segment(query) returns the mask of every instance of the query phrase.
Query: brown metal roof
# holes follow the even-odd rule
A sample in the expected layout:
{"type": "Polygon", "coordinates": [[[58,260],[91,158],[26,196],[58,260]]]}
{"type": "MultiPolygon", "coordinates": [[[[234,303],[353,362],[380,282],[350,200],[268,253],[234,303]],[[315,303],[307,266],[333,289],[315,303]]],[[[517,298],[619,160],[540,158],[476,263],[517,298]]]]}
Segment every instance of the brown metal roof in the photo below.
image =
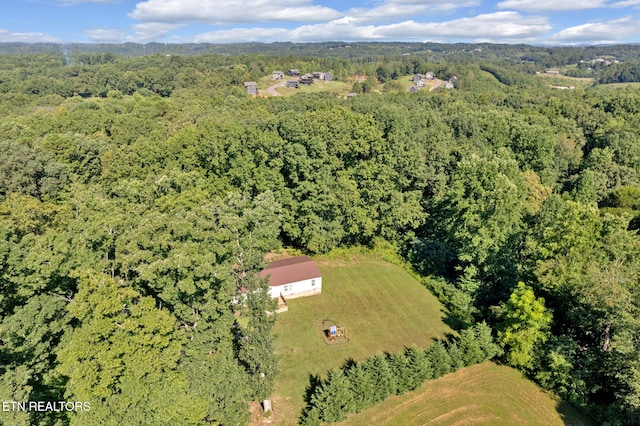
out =
{"type": "Polygon", "coordinates": [[[307,256],[299,256],[273,261],[265,269],[261,271],[260,276],[262,278],[270,277],[269,282],[269,286],[275,286],[321,277],[321,275],[314,261],[307,256]]]}

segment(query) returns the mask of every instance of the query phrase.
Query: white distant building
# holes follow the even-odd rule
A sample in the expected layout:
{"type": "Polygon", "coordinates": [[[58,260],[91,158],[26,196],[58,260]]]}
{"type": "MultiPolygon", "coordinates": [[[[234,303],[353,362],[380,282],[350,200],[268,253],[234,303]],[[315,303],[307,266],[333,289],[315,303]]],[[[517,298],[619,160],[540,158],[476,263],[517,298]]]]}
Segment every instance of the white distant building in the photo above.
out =
{"type": "Polygon", "coordinates": [[[320,294],[322,290],[322,276],[314,261],[306,256],[298,256],[289,258],[273,261],[260,273],[260,278],[269,278],[269,287],[268,292],[273,299],[282,296],[287,299],[295,298],[320,294]]]}

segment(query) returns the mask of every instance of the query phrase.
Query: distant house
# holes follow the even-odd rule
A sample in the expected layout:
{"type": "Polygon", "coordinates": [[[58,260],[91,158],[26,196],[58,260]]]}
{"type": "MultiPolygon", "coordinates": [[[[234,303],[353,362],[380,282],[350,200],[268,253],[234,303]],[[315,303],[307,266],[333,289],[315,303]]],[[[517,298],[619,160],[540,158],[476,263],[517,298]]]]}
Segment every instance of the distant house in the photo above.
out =
{"type": "Polygon", "coordinates": [[[289,69],[287,73],[288,76],[299,76],[300,74],[300,73],[299,69],[289,69]]]}
{"type": "Polygon", "coordinates": [[[415,82],[422,81],[422,75],[418,74],[414,74],[411,79],[411,81],[415,83],[415,82]]]}
{"type": "Polygon", "coordinates": [[[545,74],[556,75],[560,75],[560,71],[556,70],[545,70],[545,74]]]}
{"type": "Polygon", "coordinates": [[[432,80],[435,79],[435,74],[432,72],[430,71],[426,73],[424,78],[428,80],[432,80]]]}
{"type": "Polygon", "coordinates": [[[454,88],[454,84],[450,83],[452,82],[446,81],[444,85],[445,89],[452,89],[454,88]]]}
{"type": "Polygon", "coordinates": [[[297,80],[287,80],[286,85],[287,88],[299,88],[299,81],[297,80]]]}
{"type": "Polygon", "coordinates": [[[314,261],[306,256],[299,256],[273,261],[260,273],[260,278],[269,278],[269,295],[273,298],[278,298],[282,295],[284,298],[289,299],[320,294],[322,290],[322,276],[314,261]]]}
{"type": "Polygon", "coordinates": [[[273,71],[272,74],[272,79],[275,80],[280,80],[284,79],[284,72],[282,71],[273,71]]]}
{"type": "Polygon", "coordinates": [[[244,85],[246,89],[248,94],[252,95],[256,95],[258,94],[257,83],[255,82],[244,82],[244,85]]]}
{"type": "Polygon", "coordinates": [[[324,80],[325,78],[325,73],[321,72],[313,72],[312,75],[314,79],[324,80]]]}
{"type": "Polygon", "coordinates": [[[312,75],[306,74],[299,79],[299,82],[300,84],[311,85],[314,83],[314,79],[312,75]]]}
{"type": "Polygon", "coordinates": [[[328,82],[332,82],[333,81],[333,77],[331,73],[330,72],[326,72],[325,74],[324,72],[324,80],[328,82]]]}
{"type": "Polygon", "coordinates": [[[414,85],[419,88],[424,87],[425,87],[425,83],[424,80],[421,79],[414,82],[414,85]]]}

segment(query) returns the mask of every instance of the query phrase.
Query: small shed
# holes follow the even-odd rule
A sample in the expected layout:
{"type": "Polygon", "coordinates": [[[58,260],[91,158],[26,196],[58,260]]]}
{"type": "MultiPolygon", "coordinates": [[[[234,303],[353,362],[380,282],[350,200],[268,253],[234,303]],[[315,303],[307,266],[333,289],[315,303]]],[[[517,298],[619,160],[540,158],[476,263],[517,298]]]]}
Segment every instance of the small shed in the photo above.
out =
{"type": "Polygon", "coordinates": [[[246,89],[248,94],[252,95],[256,95],[258,94],[257,83],[255,82],[244,82],[244,86],[246,89]]]}
{"type": "Polygon", "coordinates": [[[269,264],[260,274],[260,278],[269,278],[269,293],[272,298],[279,298],[281,295],[287,299],[302,297],[320,294],[322,289],[322,276],[315,263],[312,259],[307,256],[298,256],[274,261],[269,264]]]}
{"type": "Polygon", "coordinates": [[[414,85],[410,87],[408,91],[411,93],[415,93],[419,91],[421,89],[415,85],[414,85]]]}
{"type": "Polygon", "coordinates": [[[299,81],[297,80],[287,80],[286,85],[287,88],[299,88],[299,81]]]}

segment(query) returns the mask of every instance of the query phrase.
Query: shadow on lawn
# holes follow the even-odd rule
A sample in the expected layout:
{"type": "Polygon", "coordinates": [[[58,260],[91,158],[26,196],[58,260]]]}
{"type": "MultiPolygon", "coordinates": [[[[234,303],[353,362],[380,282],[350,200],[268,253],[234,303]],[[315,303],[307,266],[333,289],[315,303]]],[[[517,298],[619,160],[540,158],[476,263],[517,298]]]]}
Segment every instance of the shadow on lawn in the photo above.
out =
{"type": "Polygon", "coordinates": [[[585,413],[578,409],[568,402],[562,400],[557,407],[557,411],[560,415],[565,425],[572,426],[591,426],[595,424],[585,413]]]}
{"type": "Polygon", "coordinates": [[[314,375],[310,373],[309,378],[309,384],[305,390],[305,394],[304,399],[306,405],[301,414],[298,420],[299,424],[304,424],[305,420],[309,414],[312,407],[311,400],[317,388],[321,385],[322,381],[319,374],[314,375]]]}

